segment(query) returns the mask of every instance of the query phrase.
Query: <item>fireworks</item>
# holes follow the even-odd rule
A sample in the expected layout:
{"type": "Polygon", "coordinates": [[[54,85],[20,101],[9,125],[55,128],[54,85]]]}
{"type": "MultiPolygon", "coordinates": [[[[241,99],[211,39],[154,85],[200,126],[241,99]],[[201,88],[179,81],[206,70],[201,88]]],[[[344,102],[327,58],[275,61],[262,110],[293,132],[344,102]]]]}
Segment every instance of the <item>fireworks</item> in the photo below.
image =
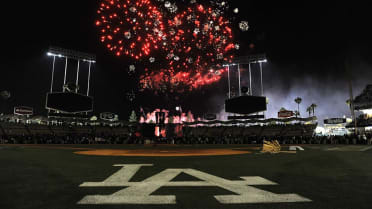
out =
{"type": "Polygon", "coordinates": [[[194,73],[191,71],[182,71],[176,72],[169,70],[164,70],[164,69],[159,72],[151,72],[147,71],[144,75],[142,75],[140,79],[141,89],[156,89],[162,92],[170,92],[183,93],[186,91],[191,91],[199,88],[203,86],[209,85],[218,82],[222,77],[222,75],[228,71],[224,68],[218,70],[210,69],[206,72],[204,74],[200,73],[194,73]]]}
{"type": "Polygon", "coordinates": [[[230,52],[234,49],[232,30],[228,20],[221,16],[218,16],[211,7],[207,8],[200,4],[188,8],[180,14],[176,15],[173,19],[168,21],[168,25],[170,33],[169,38],[170,43],[166,45],[165,49],[169,54],[175,56],[168,56],[169,68],[172,72],[187,71],[187,72],[191,71],[195,74],[208,71],[210,67],[219,69],[222,68],[222,63],[231,61],[233,57],[230,52]]]}
{"type": "Polygon", "coordinates": [[[167,53],[166,59],[168,67],[157,72],[152,71],[147,73],[142,77],[141,81],[144,87],[176,91],[193,90],[219,81],[224,72],[223,63],[227,63],[232,61],[233,57],[232,53],[236,46],[233,42],[232,30],[229,21],[217,14],[213,8],[204,6],[200,4],[194,4],[189,7],[183,12],[174,16],[174,18],[168,20],[168,42],[162,47],[167,53]]]}
{"type": "Polygon", "coordinates": [[[242,21],[239,23],[239,27],[243,32],[244,30],[244,32],[249,30],[249,25],[247,21],[242,21]]]}
{"type": "Polygon", "coordinates": [[[156,7],[151,4],[149,0],[102,0],[99,8],[97,12],[100,18],[96,21],[96,25],[100,30],[100,35],[101,42],[105,44],[105,46],[117,56],[125,55],[138,60],[146,56],[149,56],[152,51],[159,48],[158,43],[167,37],[164,32],[164,27],[162,18],[162,14],[158,11],[156,7]]]}
{"type": "MultiPolygon", "coordinates": [[[[137,60],[141,60],[144,65],[145,71],[140,76],[141,89],[155,89],[161,91],[180,92],[193,90],[219,81],[226,71],[222,64],[231,62],[235,51],[240,49],[240,45],[234,42],[232,24],[230,20],[224,16],[225,12],[229,7],[228,2],[223,0],[204,1],[200,4],[197,0],[183,1],[181,6],[176,1],[170,0],[102,0],[98,12],[99,17],[96,24],[100,31],[101,41],[111,51],[117,56],[126,56],[137,60]],[[157,53],[151,53],[156,49],[157,53]]],[[[243,32],[249,29],[248,23],[243,21],[239,26],[243,32]]],[[[233,13],[238,13],[239,9],[235,8],[233,13]]],[[[134,66],[130,66],[130,70],[135,71],[134,66]]]]}

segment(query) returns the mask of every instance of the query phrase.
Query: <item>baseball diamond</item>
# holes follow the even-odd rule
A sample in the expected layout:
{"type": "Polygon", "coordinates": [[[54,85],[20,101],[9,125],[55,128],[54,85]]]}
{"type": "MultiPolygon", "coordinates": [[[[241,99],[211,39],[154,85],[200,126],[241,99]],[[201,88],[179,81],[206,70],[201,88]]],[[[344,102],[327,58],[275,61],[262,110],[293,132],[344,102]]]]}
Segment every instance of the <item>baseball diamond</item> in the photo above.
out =
{"type": "Polygon", "coordinates": [[[269,4],[265,1],[233,0],[101,0],[15,1],[1,1],[2,37],[0,71],[0,209],[372,209],[372,38],[370,7],[354,2],[336,2],[329,6],[322,4],[269,4]]]}
{"type": "Polygon", "coordinates": [[[282,146],[283,151],[277,154],[261,153],[262,147],[253,145],[207,146],[159,146],[155,147],[123,145],[67,145],[60,147],[56,145],[1,145],[0,150],[0,160],[2,164],[0,172],[1,182],[0,194],[3,198],[0,204],[1,208],[149,208],[300,208],[356,208],[368,208],[372,202],[368,197],[372,188],[372,169],[369,162],[372,156],[372,150],[364,146],[326,145],[300,145],[303,150],[289,151],[290,146],[282,146]],[[235,150],[242,150],[247,152],[222,155],[215,155],[216,150],[224,151],[235,150]],[[115,155],[119,150],[137,154],[133,156],[115,155]],[[181,156],[173,153],[184,154],[186,150],[197,154],[181,156]],[[82,152],[91,150],[95,152],[91,155],[82,152]],[[108,155],[106,150],[114,150],[113,155],[108,155]],[[105,155],[97,154],[100,149],[105,155]],[[210,156],[204,154],[211,150],[210,156]],[[146,155],[146,150],[153,155],[146,155]],[[163,156],[164,152],[171,156],[163,156]],[[160,153],[159,157],[153,154],[160,153]]]}

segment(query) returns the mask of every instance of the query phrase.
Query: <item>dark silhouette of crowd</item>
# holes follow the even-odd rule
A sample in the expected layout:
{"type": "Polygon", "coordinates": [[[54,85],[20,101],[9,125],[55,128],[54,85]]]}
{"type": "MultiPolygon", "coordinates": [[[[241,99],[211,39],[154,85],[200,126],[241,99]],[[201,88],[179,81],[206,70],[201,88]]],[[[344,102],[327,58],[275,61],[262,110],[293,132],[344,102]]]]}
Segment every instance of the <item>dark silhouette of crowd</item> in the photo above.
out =
{"type": "Polygon", "coordinates": [[[143,139],[136,137],[127,136],[105,135],[76,134],[69,134],[64,136],[58,135],[20,135],[4,136],[0,136],[0,143],[7,144],[143,144],[143,139]]]}
{"type": "Polygon", "coordinates": [[[367,134],[365,135],[356,135],[334,136],[221,136],[217,137],[203,136],[190,136],[178,137],[166,139],[166,143],[183,144],[263,144],[263,140],[277,140],[281,144],[345,144],[345,145],[349,144],[372,145],[372,134],[367,134]]]}
{"type": "Polygon", "coordinates": [[[173,136],[163,137],[144,137],[139,126],[121,126],[117,127],[103,126],[82,126],[60,125],[34,125],[7,123],[0,123],[0,143],[3,144],[162,144],[219,144],[262,144],[264,140],[276,140],[283,144],[366,144],[370,145],[372,142],[372,134],[351,135],[339,136],[315,136],[313,131],[317,125],[305,125],[301,124],[289,125],[275,125],[261,126],[241,127],[237,126],[225,127],[184,127],[182,135],[173,134],[173,136]]]}
{"type": "Polygon", "coordinates": [[[97,135],[87,134],[78,134],[56,135],[43,134],[29,135],[20,135],[0,136],[0,143],[5,144],[190,144],[188,145],[197,144],[262,144],[264,140],[278,140],[280,144],[358,144],[371,145],[372,141],[372,134],[358,135],[332,136],[254,136],[218,136],[214,137],[208,136],[188,136],[163,138],[159,137],[150,137],[136,136],[136,134],[129,133],[128,135],[96,134],[97,135]]]}

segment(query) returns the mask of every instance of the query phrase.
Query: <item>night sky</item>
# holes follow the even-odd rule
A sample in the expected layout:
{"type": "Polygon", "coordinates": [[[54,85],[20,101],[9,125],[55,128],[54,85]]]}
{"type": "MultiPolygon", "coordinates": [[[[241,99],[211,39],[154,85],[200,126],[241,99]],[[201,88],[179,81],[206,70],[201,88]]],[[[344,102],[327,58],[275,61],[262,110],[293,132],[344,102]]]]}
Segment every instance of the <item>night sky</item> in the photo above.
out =
{"type": "MultiPolygon", "coordinates": [[[[330,7],[324,5],[280,6],[268,5],[264,3],[248,3],[248,1],[233,1],[232,7],[238,7],[240,12],[236,20],[247,20],[250,25],[250,32],[236,34],[237,40],[242,46],[237,55],[244,55],[257,52],[266,52],[269,61],[264,67],[265,94],[270,98],[268,115],[274,117],[280,108],[295,109],[296,105],[293,101],[295,97],[303,97],[301,111],[304,116],[307,105],[314,103],[318,104],[317,112],[320,118],[331,117],[340,117],[350,114],[345,103],[348,97],[348,82],[344,67],[345,59],[349,60],[351,64],[353,86],[355,95],[361,92],[365,85],[372,82],[372,38],[370,30],[371,20],[367,7],[359,6],[341,5],[330,7]],[[255,43],[255,49],[251,50],[248,46],[255,43]]],[[[135,102],[131,103],[126,99],[126,93],[135,88],[135,78],[128,75],[127,71],[130,60],[113,56],[100,44],[97,30],[94,24],[99,1],[85,0],[67,0],[63,1],[34,1],[2,3],[2,9],[12,11],[1,13],[2,27],[1,33],[2,41],[0,90],[9,90],[13,96],[5,105],[3,100],[1,107],[10,113],[13,106],[21,105],[34,107],[37,114],[45,114],[45,96],[50,87],[52,59],[45,55],[50,45],[97,54],[97,65],[93,68],[92,93],[95,99],[95,114],[102,112],[112,112],[117,113],[125,120],[133,107],[147,107],[164,106],[164,101],[172,105],[179,105],[196,113],[211,112],[218,113],[222,110],[227,91],[227,84],[224,79],[219,83],[186,95],[179,95],[178,99],[162,97],[154,97],[148,94],[137,94],[135,102]]],[[[56,76],[61,78],[54,87],[62,89],[63,59],[56,63],[61,65],[56,68],[57,72],[56,76]]],[[[72,63],[69,78],[73,77],[76,63],[72,63]]],[[[86,76],[88,66],[82,66],[82,77],[86,76]]],[[[242,78],[246,83],[247,77],[242,78]]],[[[82,86],[83,91],[87,87],[82,86]]]]}

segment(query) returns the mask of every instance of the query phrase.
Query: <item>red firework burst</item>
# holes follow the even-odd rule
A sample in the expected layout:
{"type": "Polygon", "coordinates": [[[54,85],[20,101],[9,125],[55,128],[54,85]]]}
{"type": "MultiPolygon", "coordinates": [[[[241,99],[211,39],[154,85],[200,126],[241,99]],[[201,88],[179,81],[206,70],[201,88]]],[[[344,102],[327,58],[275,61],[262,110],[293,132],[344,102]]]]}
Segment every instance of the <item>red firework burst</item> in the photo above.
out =
{"type": "Polygon", "coordinates": [[[151,5],[150,0],[101,0],[100,7],[97,12],[99,17],[95,24],[99,29],[101,42],[105,44],[107,48],[117,56],[125,55],[136,59],[140,59],[146,56],[150,55],[151,51],[159,48],[158,45],[160,41],[166,39],[166,35],[164,32],[164,27],[162,19],[162,15],[155,6],[151,5]]]}
{"type": "Polygon", "coordinates": [[[141,79],[141,83],[144,88],[157,89],[165,91],[182,91],[186,90],[191,91],[199,88],[203,86],[218,82],[226,71],[223,67],[223,63],[228,63],[232,61],[233,57],[232,53],[235,48],[232,32],[229,21],[217,13],[210,7],[205,7],[199,4],[193,7],[189,7],[183,12],[174,16],[168,23],[168,35],[167,44],[162,48],[168,53],[166,57],[168,68],[156,71],[147,72],[141,79]]]}
{"type": "Polygon", "coordinates": [[[149,71],[140,77],[140,82],[142,89],[154,89],[159,90],[163,92],[175,92],[182,93],[186,91],[192,91],[200,88],[201,87],[215,83],[219,81],[227,70],[224,68],[217,70],[211,70],[207,72],[201,73],[193,73],[189,71],[183,71],[175,72],[171,70],[163,70],[159,72],[149,71]]]}
{"type": "Polygon", "coordinates": [[[177,15],[171,20],[168,21],[169,29],[169,44],[165,47],[168,52],[169,69],[176,72],[183,71],[191,72],[195,74],[199,73],[204,74],[212,69],[221,69],[223,63],[231,62],[233,58],[231,53],[235,46],[233,42],[232,30],[229,21],[215,12],[211,7],[207,8],[200,4],[194,7],[190,7],[185,11],[177,15]]]}

